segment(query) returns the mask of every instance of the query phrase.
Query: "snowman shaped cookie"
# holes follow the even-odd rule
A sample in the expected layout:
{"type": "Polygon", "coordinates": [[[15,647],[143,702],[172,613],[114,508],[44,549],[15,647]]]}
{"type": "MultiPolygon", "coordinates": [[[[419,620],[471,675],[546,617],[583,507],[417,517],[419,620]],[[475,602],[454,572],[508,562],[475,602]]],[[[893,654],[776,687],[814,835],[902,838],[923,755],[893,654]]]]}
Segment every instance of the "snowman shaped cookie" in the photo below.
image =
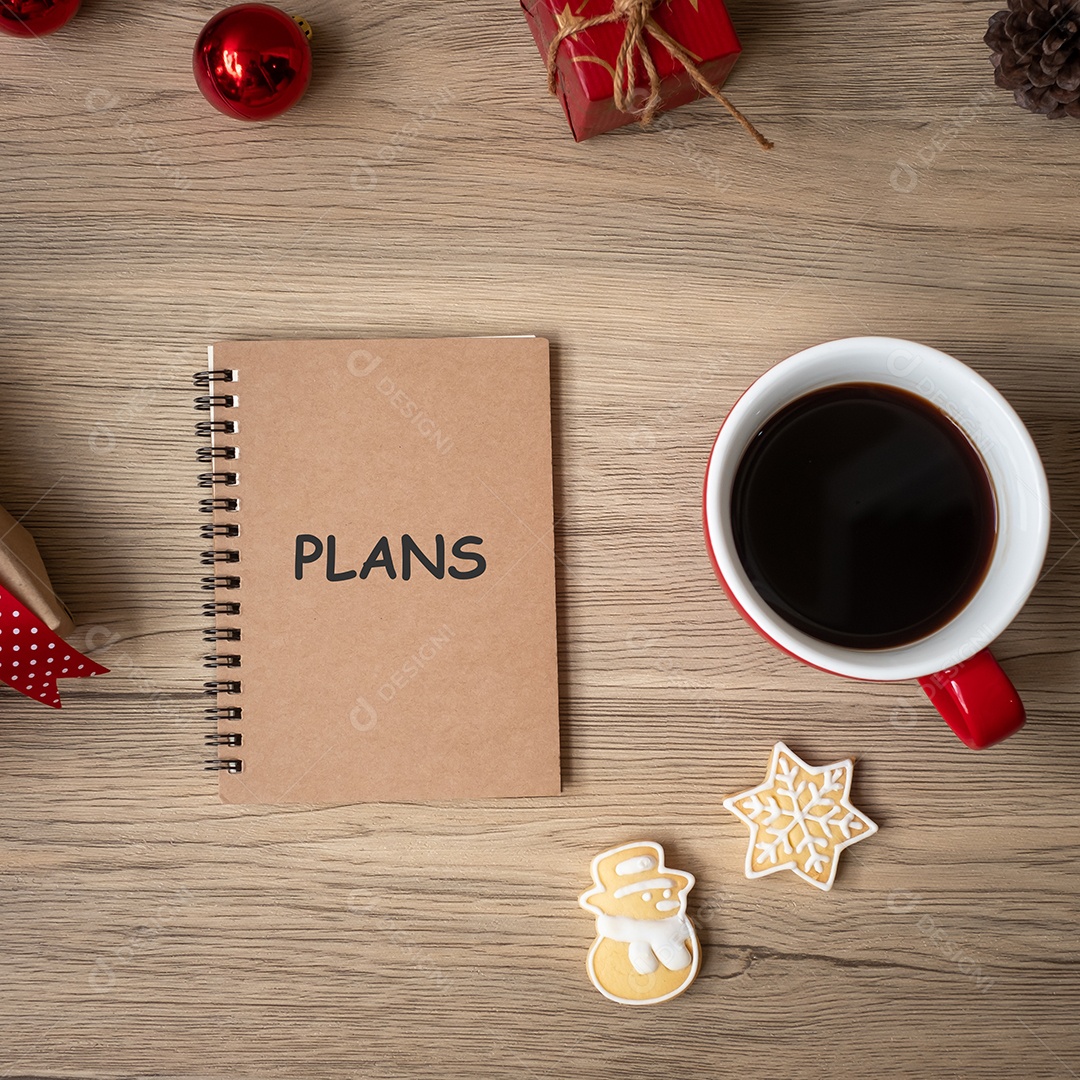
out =
{"type": "Polygon", "coordinates": [[[595,856],[591,868],[595,885],[578,899],[581,906],[596,916],[596,938],[588,954],[587,968],[591,981],[605,997],[624,1004],[639,1005],[663,1002],[683,992],[695,978],[700,964],[700,949],[695,930],[686,913],[687,895],[696,882],[692,874],[666,867],[662,845],[649,841],[623,845],[595,856]]]}

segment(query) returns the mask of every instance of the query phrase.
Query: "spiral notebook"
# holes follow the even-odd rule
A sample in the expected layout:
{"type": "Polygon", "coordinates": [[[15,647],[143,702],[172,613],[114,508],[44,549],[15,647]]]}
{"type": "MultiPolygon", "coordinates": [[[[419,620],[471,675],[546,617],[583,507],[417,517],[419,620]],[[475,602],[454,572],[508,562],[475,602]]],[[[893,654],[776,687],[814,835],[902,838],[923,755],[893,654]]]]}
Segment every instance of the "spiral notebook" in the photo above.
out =
{"type": "Polygon", "coordinates": [[[554,795],[560,790],[549,366],[547,342],[534,337],[426,340],[228,342],[211,347],[209,369],[196,375],[202,462],[206,526],[210,630],[209,734],[222,800],[231,803],[338,803],[554,795]]]}

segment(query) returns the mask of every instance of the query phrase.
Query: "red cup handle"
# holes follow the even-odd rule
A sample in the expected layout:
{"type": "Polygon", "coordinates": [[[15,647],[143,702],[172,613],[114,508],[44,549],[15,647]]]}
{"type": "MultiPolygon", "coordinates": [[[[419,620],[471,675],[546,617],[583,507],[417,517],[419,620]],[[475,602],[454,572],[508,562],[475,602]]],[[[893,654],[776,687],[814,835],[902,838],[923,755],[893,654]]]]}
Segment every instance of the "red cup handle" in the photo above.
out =
{"type": "Polygon", "coordinates": [[[984,649],[959,665],[919,679],[919,683],[943,718],[963,742],[972,749],[985,749],[1003,740],[1018,731],[1025,721],[1025,709],[1013,685],[988,650],[984,649]]]}

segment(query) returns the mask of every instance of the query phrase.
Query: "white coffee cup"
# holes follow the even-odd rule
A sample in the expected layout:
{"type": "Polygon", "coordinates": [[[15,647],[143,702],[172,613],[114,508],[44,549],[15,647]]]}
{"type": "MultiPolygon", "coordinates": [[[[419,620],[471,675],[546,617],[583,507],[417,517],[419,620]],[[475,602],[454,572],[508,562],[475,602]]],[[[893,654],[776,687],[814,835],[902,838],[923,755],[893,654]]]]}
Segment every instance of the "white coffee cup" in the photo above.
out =
{"type": "Polygon", "coordinates": [[[799,352],[769,369],[744,392],[723,421],[710,457],[705,481],[704,516],[707,545],[719,579],[738,610],[766,638],[787,653],[817,668],[847,677],[879,681],[918,679],[946,720],[967,744],[980,749],[1012,734],[1024,721],[1023,708],[1013,687],[986,649],[1020,611],[1038,579],[1047,549],[1050,520],[1049,492],[1041,459],[1023,423],[998,391],[968,366],[938,350],[908,341],[879,336],[831,341],[799,352]],[[921,396],[952,418],[979,451],[994,490],[997,515],[997,535],[990,563],[982,582],[966,605],[945,625],[921,639],[892,649],[857,649],[824,642],[794,628],[764,602],[751,583],[736,552],[730,513],[733,482],[743,453],[765,422],[792,401],[826,386],[877,382],[921,396]]]}

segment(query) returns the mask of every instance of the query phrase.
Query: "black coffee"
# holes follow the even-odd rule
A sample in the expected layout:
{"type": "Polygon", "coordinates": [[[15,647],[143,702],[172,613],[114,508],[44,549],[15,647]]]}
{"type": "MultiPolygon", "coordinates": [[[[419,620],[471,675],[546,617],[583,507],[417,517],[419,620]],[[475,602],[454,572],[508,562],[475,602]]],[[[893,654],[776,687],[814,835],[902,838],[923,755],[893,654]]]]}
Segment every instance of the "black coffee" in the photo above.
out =
{"type": "Polygon", "coordinates": [[[972,597],[987,570],[996,535],[996,511],[991,483],[978,450],[950,418],[917,395],[882,385],[852,383],[813,392],[791,403],[766,422],[746,451],[737,469],[731,505],[734,539],[741,562],[762,599],[787,622],[817,639],[842,646],[868,649],[892,647],[916,641],[945,625],[972,597]]]}

